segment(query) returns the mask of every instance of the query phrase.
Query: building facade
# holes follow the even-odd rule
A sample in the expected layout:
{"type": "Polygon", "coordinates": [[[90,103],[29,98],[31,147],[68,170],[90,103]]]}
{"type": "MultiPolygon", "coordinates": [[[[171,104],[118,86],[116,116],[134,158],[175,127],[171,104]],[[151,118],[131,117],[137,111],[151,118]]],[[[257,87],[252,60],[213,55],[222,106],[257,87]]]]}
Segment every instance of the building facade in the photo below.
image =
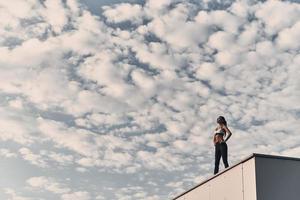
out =
{"type": "Polygon", "coordinates": [[[220,172],[174,198],[173,200],[300,200],[300,158],[289,157],[259,154],[254,153],[238,163],[220,172]]]}

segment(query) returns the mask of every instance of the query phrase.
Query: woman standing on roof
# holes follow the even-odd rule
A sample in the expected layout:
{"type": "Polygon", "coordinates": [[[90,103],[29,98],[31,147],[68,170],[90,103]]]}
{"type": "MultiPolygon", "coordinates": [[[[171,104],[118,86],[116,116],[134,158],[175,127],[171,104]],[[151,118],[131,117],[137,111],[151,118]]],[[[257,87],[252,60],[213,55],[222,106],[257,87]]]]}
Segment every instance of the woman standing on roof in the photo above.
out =
{"type": "Polygon", "coordinates": [[[226,142],[231,136],[232,134],[232,132],[228,129],[226,120],[225,119],[223,116],[219,116],[217,119],[218,126],[215,129],[214,135],[213,142],[215,146],[215,163],[214,174],[217,174],[219,170],[219,168],[220,158],[222,157],[223,162],[226,169],[229,165],[228,164],[228,148],[226,142]],[[228,133],[228,135],[226,139],[223,138],[226,137],[226,133],[228,133]]]}

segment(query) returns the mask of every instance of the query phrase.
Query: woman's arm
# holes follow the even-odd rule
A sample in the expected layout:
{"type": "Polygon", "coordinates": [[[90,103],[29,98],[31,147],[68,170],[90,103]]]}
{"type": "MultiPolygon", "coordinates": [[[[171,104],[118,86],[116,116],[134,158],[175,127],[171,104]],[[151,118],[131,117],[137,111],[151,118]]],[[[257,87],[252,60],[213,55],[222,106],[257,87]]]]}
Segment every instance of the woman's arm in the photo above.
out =
{"type": "Polygon", "coordinates": [[[216,135],[214,135],[213,140],[214,145],[216,145],[217,139],[216,140],[216,135]]]}
{"type": "Polygon", "coordinates": [[[225,142],[227,142],[227,141],[232,135],[232,133],[227,126],[223,125],[223,127],[226,131],[228,134],[227,139],[226,137],[225,142]]]}
{"type": "MultiPolygon", "coordinates": [[[[215,146],[217,142],[216,134],[214,134],[213,138],[213,142],[215,146]]],[[[213,130],[217,131],[218,127],[217,127],[213,130]]]]}

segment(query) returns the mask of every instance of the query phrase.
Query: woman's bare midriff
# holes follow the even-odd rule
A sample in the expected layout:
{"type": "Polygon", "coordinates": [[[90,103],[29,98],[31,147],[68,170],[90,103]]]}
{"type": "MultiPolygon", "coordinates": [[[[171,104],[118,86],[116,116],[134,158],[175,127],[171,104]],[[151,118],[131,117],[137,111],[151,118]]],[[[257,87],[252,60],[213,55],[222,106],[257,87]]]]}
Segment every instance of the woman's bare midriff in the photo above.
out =
{"type": "Polygon", "coordinates": [[[216,140],[215,140],[217,143],[224,142],[224,140],[223,136],[219,135],[217,135],[215,136],[216,140]]]}
{"type": "MultiPolygon", "coordinates": [[[[222,136],[218,134],[216,134],[215,137],[215,143],[219,143],[224,142],[224,140],[223,136],[222,136]]],[[[214,130],[218,131],[221,129],[218,127],[214,130]]]]}

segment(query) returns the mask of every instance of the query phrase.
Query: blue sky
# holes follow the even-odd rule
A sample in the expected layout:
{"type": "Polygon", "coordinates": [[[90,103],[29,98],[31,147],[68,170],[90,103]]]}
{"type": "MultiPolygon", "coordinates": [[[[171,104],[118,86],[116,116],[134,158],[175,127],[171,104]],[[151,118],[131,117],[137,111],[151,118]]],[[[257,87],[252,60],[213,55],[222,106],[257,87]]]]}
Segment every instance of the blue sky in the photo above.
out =
{"type": "Polygon", "coordinates": [[[92,13],[98,15],[96,14],[100,14],[102,10],[101,7],[106,5],[110,5],[124,3],[133,3],[140,4],[145,2],[146,1],[136,0],[126,0],[128,1],[120,0],[81,0],[82,3],[85,4],[92,13]]]}
{"type": "Polygon", "coordinates": [[[251,0],[232,1],[156,0],[135,1],[57,0],[26,0],[16,2],[0,1],[0,26],[0,125],[1,129],[0,138],[0,199],[23,200],[50,199],[75,200],[113,199],[120,200],[168,200],[213,174],[214,150],[212,142],[213,131],[218,115],[224,115],[234,136],[228,141],[229,164],[232,165],[253,152],[300,157],[300,137],[298,131],[300,127],[300,73],[300,3],[284,1],[268,1],[264,2],[251,0]]]}

